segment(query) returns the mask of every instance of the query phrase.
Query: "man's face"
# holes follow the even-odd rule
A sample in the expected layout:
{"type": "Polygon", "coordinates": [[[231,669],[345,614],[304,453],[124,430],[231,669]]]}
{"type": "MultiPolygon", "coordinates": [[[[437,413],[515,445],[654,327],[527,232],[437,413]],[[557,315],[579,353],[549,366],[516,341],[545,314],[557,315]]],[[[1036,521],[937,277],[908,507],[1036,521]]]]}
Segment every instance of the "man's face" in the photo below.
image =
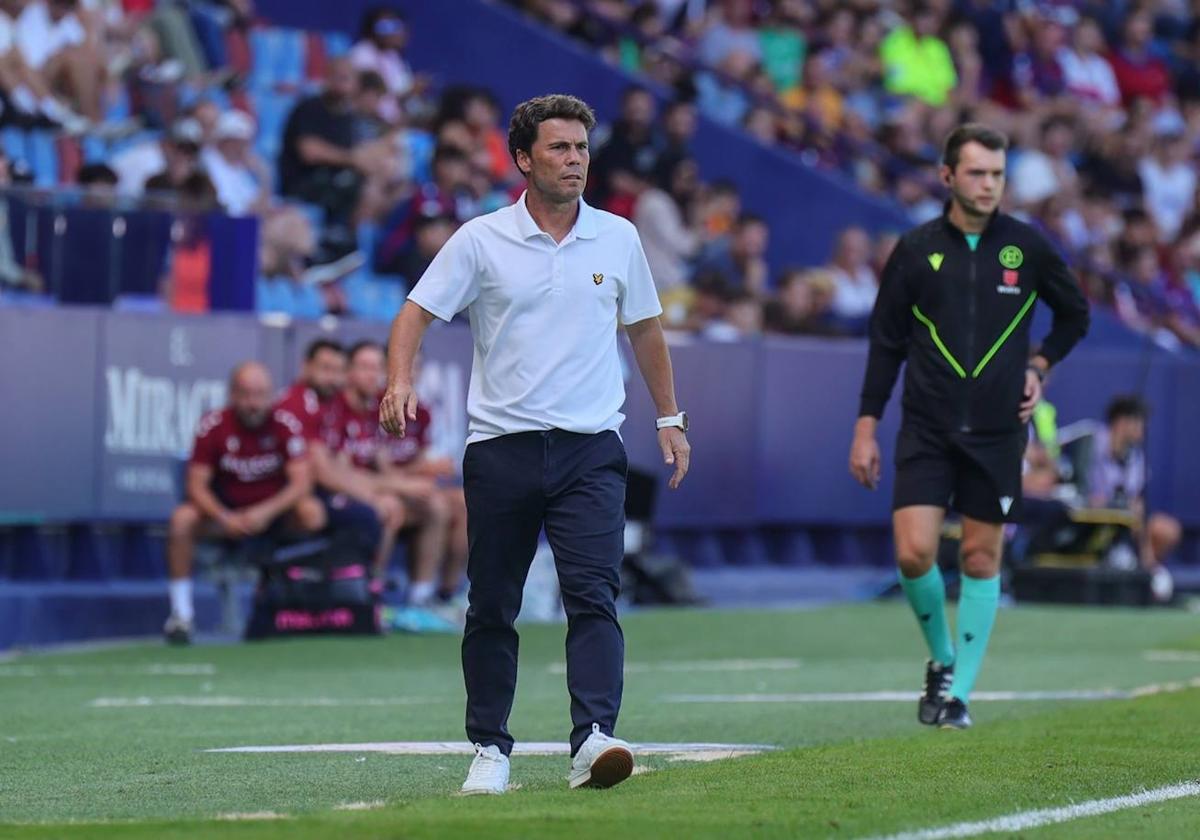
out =
{"type": "Polygon", "coordinates": [[[1119,455],[1126,455],[1130,449],[1141,446],[1145,433],[1145,423],[1142,417],[1120,417],[1115,420],[1112,427],[1111,436],[1114,451],[1119,455]]]}
{"type": "Polygon", "coordinates": [[[382,352],[378,348],[371,347],[361,349],[350,363],[348,369],[347,380],[348,386],[362,398],[372,398],[378,395],[383,389],[385,380],[384,359],[382,352]]]}
{"type": "Polygon", "coordinates": [[[745,222],[739,227],[735,243],[738,253],[747,257],[761,257],[766,251],[768,243],[768,229],[765,224],[757,221],[745,222]]]}
{"type": "Polygon", "coordinates": [[[942,166],[942,174],[955,202],[970,216],[987,216],[996,210],[1002,196],[1005,184],[1005,168],[1006,156],[1003,150],[991,150],[972,140],[961,147],[959,160],[955,169],[951,170],[946,166],[942,166]]]}
{"type": "Polygon", "coordinates": [[[231,383],[230,404],[241,423],[251,429],[260,428],[266,421],[270,412],[272,400],[271,378],[264,367],[253,365],[242,369],[231,383]]]}
{"type": "Polygon", "coordinates": [[[304,377],[306,384],[314,390],[322,400],[330,398],[345,386],[346,374],[346,361],[344,355],[328,348],[319,351],[313,359],[305,364],[304,377]]]}
{"type": "Polygon", "coordinates": [[[343,59],[337,59],[330,64],[326,81],[326,91],[328,98],[340,103],[350,102],[357,90],[357,81],[353,67],[349,62],[343,59]]]}
{"type": "Polygon", "coordinates": [[[567,203],[578,200],[584,191],[590,159],[587,132],[582,122],[555,118],[542,122],[538,128],[538,134],[527,157],[522,151],[518,153],[520,167],[528,173],[530,186],[554,203],[567,203]]]}
{"type": "Polygon", "coordinates": [[[870,254],[870,239],[863,229],[853,228],[842,234],[838,255],[838,263],[846,268],[856,269],[867,264],[870,254]]]}
{"type": "Polygon", "coordinates": [[[623,118],[632,125],[644,128],[648,128],[652,123],[655,116],[656,104],[654,99],[649,93],[639,92],[630,95],[625,101],[623,108],[623,118]]]}

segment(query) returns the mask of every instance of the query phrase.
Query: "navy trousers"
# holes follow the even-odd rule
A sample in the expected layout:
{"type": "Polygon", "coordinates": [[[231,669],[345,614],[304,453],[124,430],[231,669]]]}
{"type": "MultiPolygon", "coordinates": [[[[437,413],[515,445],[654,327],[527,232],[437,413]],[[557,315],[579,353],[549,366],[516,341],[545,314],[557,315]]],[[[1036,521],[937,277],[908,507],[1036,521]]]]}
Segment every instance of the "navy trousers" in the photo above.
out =
{"type": "Polygon", "coordinates": [[[581,434],[556,430],[511,434],[468,445],[463,466],[469,540],[469,605],[461,650],[467,698],[466,731],[472,743],[497,746],[507,756],[514,743],[507,727],[517,681],[518,634],[513,625],[521,606],[523,588],[543,526],[553,551],[568,625],[566,644],[567,680],[571,700],[572,756],[590,734],[593,722],[611,736],[617,720],[623,688],[624,641],[615,608],[623,550],[624,506],[627,463],[624,447],[616,433],[581,434]]]}

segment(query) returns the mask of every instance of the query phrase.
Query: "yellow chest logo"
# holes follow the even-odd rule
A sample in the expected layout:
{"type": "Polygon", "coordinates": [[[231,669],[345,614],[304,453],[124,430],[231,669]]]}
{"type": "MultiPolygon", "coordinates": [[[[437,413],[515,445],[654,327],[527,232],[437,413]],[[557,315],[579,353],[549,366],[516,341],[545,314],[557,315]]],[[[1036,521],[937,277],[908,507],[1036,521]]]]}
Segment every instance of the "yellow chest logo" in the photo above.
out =
{"type": "Polygon", "coordinates": [[[933,253],[928,255],[928,260],[935,272],[939,271],[944,259],[944,253],[933,253]]]}
{"type": "Polygon", "coordinates": [[[604,273],[593,273],[592,277],[594,284],[599,285],[603,282],[604,278],[604,273]]]}

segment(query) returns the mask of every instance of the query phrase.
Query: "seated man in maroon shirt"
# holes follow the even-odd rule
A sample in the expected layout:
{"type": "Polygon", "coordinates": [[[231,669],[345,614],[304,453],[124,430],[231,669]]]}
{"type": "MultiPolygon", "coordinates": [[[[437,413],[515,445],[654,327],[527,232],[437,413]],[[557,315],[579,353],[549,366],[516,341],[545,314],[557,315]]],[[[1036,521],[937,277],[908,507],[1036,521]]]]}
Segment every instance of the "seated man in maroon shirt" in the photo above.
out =
{"type": "Polygon", "coordinates": [[[272,385],[269,371],[258,362],[245,362],[234,369],[230,379],[228,408],[208,413],[198,424],[195,446],[187,469],[186,500],[176,508],[170,519],[167,553],[171,612],[164,629],[168,642],[182,644],[190,643],[194,611],[190,579],[196,540],[205,536],[239,540],[273,531],[316,532],[326,525],[325,509],[313,494],[311,473],[304,438],[294,418],[272,410],[272,385]]]}
{"type": "Polygon", "coordinates": [[[342,446],[341,404],[337,397],[346,379],[346,351],[339,342],[319,337],[308,346],[300,379],[283,394],[276,407],[297,419],[307,443],[318,497],[324,505],[331,528],[355,534],[364,553],[372,556],[375,567],[385,566],[393,548],[396,534],[405,522],[406,513],[400,500],[376,487],[372,474],[336,458],[336,454],[342,446]]]}
{"type": "MultiPolygon", "coordinates": [[[[382,434],[379,425],[379,402],[385,384],[385,364],[383,348],[375,342],[363,341],[351,347],[346,389],[339,395],[342,403],[343,458],[375,473],[378,488],[403,500],[408,517],[406,524],[415,528],[408,601],[411,606],[427,606],[438,596],[447,599],[456,593],[465,570],[467,550],[465,501],[461,487],[445,487],[438,481],[454,474],[450,459],[426,460],[430,416],[424,407],[419,405],[417,421],[410,421],[404,438],[394,439],[382,434]]],[[[382,576],[386,567],[377,567],[376,573],[382,576]]]]}

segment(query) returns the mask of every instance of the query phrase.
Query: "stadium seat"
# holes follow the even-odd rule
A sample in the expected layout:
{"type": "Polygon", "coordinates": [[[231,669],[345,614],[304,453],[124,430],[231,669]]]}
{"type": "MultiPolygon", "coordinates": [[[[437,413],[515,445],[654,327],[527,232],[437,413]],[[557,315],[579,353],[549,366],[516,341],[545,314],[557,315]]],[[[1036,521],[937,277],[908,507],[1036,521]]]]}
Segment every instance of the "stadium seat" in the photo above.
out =
{"type": "Polygon", "coordinates": [[[350,37],[346,34],[342,32],[327,32],[325,35],[325,49],[326,55],[330,58],[340,57],[348,53],[352,45],[350,37]]]}
{"type": "Polygon", "coordinates": [[[258,91],[270,90],[274,85],[274,70],[278,63],[277,57],[283,48],[278,30],[270,28],[257,28],[250,31],[248,39],[250,58],[250,70],[247,82],[251,89],[258,91]]]}
{"type": "Polygon", "coordinates": [[[14,126],[7,126],[0,131],[0,142],[2,142],[5,156],[11,161],[18,161],[28,163],[28,155],[24,131],[14,126]]]}
{"type": "Polygon", "coordinates": [[[301,88],[306,80],[306,57],[307,37],[304,31],[292,29],[279,29],[280,48],[275,57],[276,64],[273,71],[275,85],[290,88],[301,88]]]}

